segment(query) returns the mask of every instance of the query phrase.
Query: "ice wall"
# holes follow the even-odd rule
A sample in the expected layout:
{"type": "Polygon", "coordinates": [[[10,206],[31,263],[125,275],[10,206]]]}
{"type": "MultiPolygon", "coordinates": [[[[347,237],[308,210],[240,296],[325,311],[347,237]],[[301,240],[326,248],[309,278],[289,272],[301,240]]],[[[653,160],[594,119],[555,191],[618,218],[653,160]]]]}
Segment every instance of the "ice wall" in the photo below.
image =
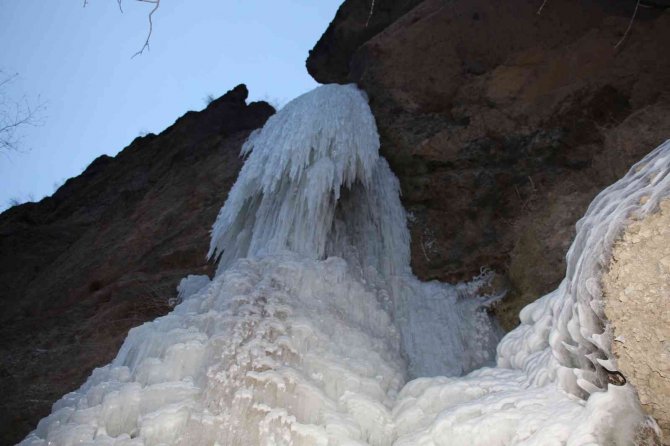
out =
{"type": "Polygon", "coordinates": [[[485,274],[468,284],[420,283],[409,270],[409,239],[397,181],[378,152],[378,135],[364,94],[352,86],[325,85],[291,102],[248,140],[243,149],[248,158],[213,228],[210,254],[220,259],[215,278],[188,277],[179,286],[181,302],[171,314],[131,330],[115,361],[96,371],[80,389],[63,397],[22,444],[155,445],[544,445],[631,445],[641,426],[654,431],[655,425],[644,417],[632,387],[607,384],[616,368],[609,350],[609,333],[603,319],[598,280],[613,240],[631,215],[651,211],[661,196],[669,194],[670,144],[664,145],[645,158],[626,177],[599,195],[579,224],[576,240],[568,255],[568,275],[558,289],[522,311],[522,325],[499,342],[495,366],[494,350],[500,334],[485,310],[497,297],[478,295],[479,287],[491,277],[485,274]]]}

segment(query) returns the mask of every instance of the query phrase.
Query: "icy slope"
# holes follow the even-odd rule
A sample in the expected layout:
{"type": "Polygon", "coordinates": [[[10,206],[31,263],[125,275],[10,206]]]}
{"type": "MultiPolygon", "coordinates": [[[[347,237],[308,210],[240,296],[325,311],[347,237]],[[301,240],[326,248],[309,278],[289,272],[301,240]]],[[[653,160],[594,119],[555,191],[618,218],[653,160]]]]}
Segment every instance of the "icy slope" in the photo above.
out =
{"type": "Polygon", "coordinates": [[[635,391],[629,384],[618,386],[621,382],[611,350],[612,334],[605,320],[600,279],[609,261],[613,243],[630,220],[640,218],[657,209],[661,199],[670,195],[670,140],[631,168],[626,176],[597,196],[577,226],[577,235],[567,255],[568,273],[558,289],[526,307],[521,314],[522,325],[504,337],[498,346],[496,369],[484,368],[462,378],[418,379],[407,384],[400,393],[393,412],[399,438],[396,445],[563,445],[623,445],[642,444],[643,436],[658,432],[658,426],[643,414],[635,391]]]}
{"type": "Polygon", "coordinates": [[[491,277],[485,274],[468,284],[421,283],[410,274],[407,231],[397,181],[379,155],[377,132],[364,95],[352,86],[323,86],[287,105],[246,143],[247,162],[213,228],[211,253],[220,258],[220,268],[211,282],[201,277],[189,277],[179,286],[181,302],[171,314],[132,330],[113,364],[97,370],[79,390],[63,397],[23,445],[69,444],[130,445],[549,445],[629,445],[641,427],[654,428],[653,422],[645,419],[632,387],[606,384],[616,368],[611,359],[609,333],[604,325],[598,280],[612,242],[632,212],[646,213],[670,190],[670,143],[658,148],[623,179],[597,197],[582,221],[568,259],[568,274],[560,288],[523,310],[523,324],[497,344],[497,367],[490,367],[499,332],[484,310],[497,297],[476,295],[480,286],[491,277]]]}

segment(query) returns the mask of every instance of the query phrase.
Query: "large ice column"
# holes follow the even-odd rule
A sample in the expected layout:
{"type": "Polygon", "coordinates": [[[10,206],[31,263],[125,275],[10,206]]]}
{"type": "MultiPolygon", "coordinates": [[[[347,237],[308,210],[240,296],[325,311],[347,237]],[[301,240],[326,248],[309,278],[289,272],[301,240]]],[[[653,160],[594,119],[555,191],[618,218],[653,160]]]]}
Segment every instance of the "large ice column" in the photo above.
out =
{"type": "Polygon", "coordinates": [[[248,139],[242,150],[248,157],[213,227],[210,255],[219,258],[219,271],[225,270],[235,259],[291,251],[312,259],[321,259],[333,254],[351,257],[351,247],[356,245],[360,264],[370,264],[387,273],[405,272],[409,266],[409,242],[404,213],[398,198],[399,192],[397,181],[386,164],[378,155],[379,143],[376,125],[364,94],[353,85],[325,85],[293,100],[248,139]],[[352,199],[343,201],[338,212],[337,205],[343,194],[352,199]]]}
{"type": "Polygon", "coordinates": [[[243,150],[249,156],[214,225],[210,254],[219,257],[219,271],[225,270],[235,259],[291,251],[314,260],[336,255],[346,260],[353,271],[388,291],[388,298],[383,302],[400,330],[404,355],[409,362],[410,376],[459,375],[480,366],[493,363],[495,349],[500,333],[484,310],[476,292],[467,293],[448,284],[422,284],[411,274],[409,240],[405,211],[401,205],[399,184],[385,160],[378,155],[379,143],[376,126],[364,93],[352,85],[325,85],[290,102],[245,143],[243,150]]]}

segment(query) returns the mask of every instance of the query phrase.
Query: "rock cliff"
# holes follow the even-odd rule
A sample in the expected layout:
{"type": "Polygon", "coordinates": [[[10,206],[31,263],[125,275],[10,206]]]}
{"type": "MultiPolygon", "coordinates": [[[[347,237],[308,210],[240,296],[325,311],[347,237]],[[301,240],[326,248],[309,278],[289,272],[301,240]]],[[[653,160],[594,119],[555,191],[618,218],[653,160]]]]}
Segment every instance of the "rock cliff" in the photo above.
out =
{"type": "Polygon", "coordinates": [[[176,296],[175,288],[179,280],[188,274],[210,274],[214,268],[205,258],[209,243],[209,230],[241,166],[239,149],[250,131],[262,125],[275,109],[263,102],[246,104],[247,88],[241,84],[200,112],[189,112],[160,134],[139,137],[115,157],[99,156],[80,176],[68,180],[54,195],[36,203],[28,203],[8,209],[0,217],[0,388],[3,397],[0,407],[0,444],[13,444],[32,430],[39,419],[49,413],[53,402],[82,383],[94,368],[112,360],[129,329],[169,311],[168,298],[176,296]]]}
{"type": "MultiPolygon", "coordinates": [[[[386,10],[373,30],[365,27],[369,6],[362,2],[347,0],[307,60],[308,71],[319,81],[356,82],[368,93],[382,139],[382,150],[401,182],[404,203],[411,217],[413,271],[423,279],[457,280],[470,278],[486,266],[498,272],[498,287],[509,290],[505,299],[495,311],[506,330],[516,326],[520,308],[556,287],[565,273],[565,255],[573,237],[576,222],[596,194],[623,175],[631,165],[670,136],[670,12],[667,0],[641,2],[628,33],[637,2],[608,0],[548,2],[520,0],[496,1],[483,0],[461,1],[384,2],[386,10]]],[[[657,418],[666,436],[670,436],[667,397],[670,392],[666,339],[668,321],[665,265],[662,224],[660,216],[632,226],[617,246],[610,271],[603,279],[607,295],[607,314],[618,337],[614,350],[624,373],[638,389],[645,409],[657,418]],[[650,235],[644,240],[657,251],[633,241],[643,226],[650,235]]]]}
{"type": "Polygon", "coordinates": [[[635,8],[635,2],[607,0],[549,2],[521,0],[499,1],[377,1],[386,9],[365,28],[369,7],[367,2],[347,0],[307,60],[308,71],[320,82],[355,82],[368,92],[382,139],[382,150],[401,182],[404,204],[410,213],[414,270],[422,279],[458,280],[473,277],[483,266],[495,269],[509,294],[497,312],[506,329],[516,326],[518,311],[526,304],[554,288],[565,273],[564,257],[574,233],[574,225],[596,193],[624,174],[630,165],[670,136],[670,12],[659,3],[640,6],[630,32],[623,38],[635,8]]]}

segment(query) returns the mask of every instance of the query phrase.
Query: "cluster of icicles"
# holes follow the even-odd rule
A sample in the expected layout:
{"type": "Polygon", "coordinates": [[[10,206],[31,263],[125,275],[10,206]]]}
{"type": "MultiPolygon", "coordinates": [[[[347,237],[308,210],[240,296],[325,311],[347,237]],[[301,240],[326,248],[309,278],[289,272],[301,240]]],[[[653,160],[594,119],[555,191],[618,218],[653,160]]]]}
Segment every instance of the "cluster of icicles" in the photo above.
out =
{"type": "Polygon", "coordinates": [[[630,445],[641,426],[654,429],[654,422],[644,417],[632,387],[608,385],[608,374],[617,369],[610,352],[611,335],[604,321],[599,279],[613,241],[629,217],[653,211],[660,198],[670,193],[670,142],[655,150],[618,182],[599,195],[578,225],[578,234],[568,254],[568,274],[558,289],[523,309],[520,326],[500,340],[500,331],[485,310],[497,297],[477,294],[490,277],[487,273],[467,284],[420,283],[409,268],[409,237],[397,180],[378,153],[379,142],[375,124],[364,94],[354,86],[327,85],[293,100],[248,139],[242,151],[248,158],[214,226],[210,253],[220,265],[214,278],[188,276],[179,286],[181,302],[170,314],[131,330],[115,361],[95,371],[80,389],[61,398],[22,445],[330,445],[470,445],[630,445]]]}

